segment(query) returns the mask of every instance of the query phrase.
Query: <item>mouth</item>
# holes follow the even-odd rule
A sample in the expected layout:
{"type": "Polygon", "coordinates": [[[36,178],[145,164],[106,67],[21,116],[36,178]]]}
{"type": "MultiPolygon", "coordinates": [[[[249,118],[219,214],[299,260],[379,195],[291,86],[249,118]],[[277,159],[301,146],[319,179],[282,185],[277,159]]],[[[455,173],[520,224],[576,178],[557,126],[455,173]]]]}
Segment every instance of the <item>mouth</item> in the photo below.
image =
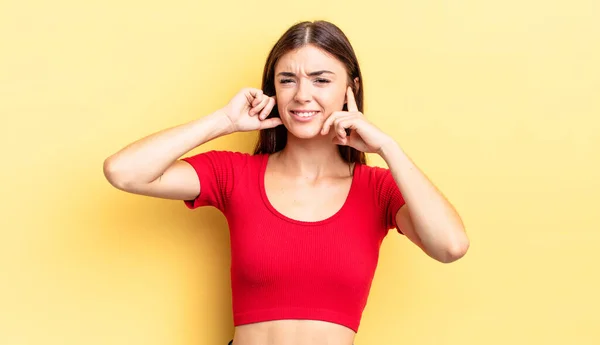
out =
{"type": "Polygon", "coordinates": [[[320,113],[320,111],[314,110],[290,110],[290,113],[297,119],[301,121],[307,121],[313,118],[318,114],[320,113]]]}

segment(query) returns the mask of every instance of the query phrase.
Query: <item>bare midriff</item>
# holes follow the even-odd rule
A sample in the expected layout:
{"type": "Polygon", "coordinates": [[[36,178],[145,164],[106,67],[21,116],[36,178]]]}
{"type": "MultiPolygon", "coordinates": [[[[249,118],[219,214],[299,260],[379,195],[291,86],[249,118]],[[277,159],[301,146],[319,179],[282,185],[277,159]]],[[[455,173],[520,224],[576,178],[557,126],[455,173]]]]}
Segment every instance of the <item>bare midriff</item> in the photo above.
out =
{"type": "Polygon", "coordinates": [[[235,327],[235,331],[233,345],[352,345],[356,334],[353,330],[341,325],[329,322],[317,320],[276,320],[272,321],[260,322],[235,327]]]}

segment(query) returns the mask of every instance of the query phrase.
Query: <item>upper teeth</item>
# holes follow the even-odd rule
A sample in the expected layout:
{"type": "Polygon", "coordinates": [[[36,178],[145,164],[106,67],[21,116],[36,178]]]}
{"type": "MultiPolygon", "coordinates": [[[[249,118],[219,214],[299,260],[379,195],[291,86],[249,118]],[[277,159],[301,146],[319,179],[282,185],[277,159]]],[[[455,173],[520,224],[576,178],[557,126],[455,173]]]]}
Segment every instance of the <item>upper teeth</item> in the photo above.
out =
{"type": "Polygon", "coordinates": [[[301,112],[295,111],[295,113],[299,116],[304,117],[308,117],[313,115],[317,112],[314,111],[310,112],[301,112]]]}

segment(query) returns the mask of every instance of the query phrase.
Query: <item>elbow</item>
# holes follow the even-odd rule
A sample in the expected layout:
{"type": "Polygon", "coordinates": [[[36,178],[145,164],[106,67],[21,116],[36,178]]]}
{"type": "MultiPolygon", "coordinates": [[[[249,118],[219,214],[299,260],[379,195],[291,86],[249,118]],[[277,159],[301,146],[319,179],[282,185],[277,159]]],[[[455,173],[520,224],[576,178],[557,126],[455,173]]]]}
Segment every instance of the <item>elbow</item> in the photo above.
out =
{"type": "Polygon", "coordinates": [[[445,247],[442,255],[438,260],[443,263],[451,263],[456,261],[460,259],[465,256],[470,246],[470,242],[466,235],[463,233],[459,238],[455,239],[450,244],[445,247]]]}
{"type": "Polygon", "coordinates": [[[125,190],[128,184],[122,174],[113,160],[112,161],[110,157],[104,160],[103,167],[103,173],[107,181],[114,187],[121,190],[125,190]]]}

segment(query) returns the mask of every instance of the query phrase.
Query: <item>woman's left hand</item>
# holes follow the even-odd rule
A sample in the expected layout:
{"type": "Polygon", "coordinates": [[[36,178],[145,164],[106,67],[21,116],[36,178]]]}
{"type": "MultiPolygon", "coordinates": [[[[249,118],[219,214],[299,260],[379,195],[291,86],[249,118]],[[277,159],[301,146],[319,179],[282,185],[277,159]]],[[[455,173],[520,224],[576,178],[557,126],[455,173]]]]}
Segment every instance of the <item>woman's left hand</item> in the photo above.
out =
{"type": "Polygon", "coordinates": [[[348,111],[339,111],[333,112],[325,122],[320,134],[327,135],[332,127],[336,134],[332,141],[336,144],[349,146],[366,153],[380,153],[383,146],[394,140],[375,126],[366,120],[365,116],[358,110],[352,89],[348,86],[347,91],[347,107],[348,111]],[[351,129],[350,135],[346,135],[346,129],[351,129]]]}

